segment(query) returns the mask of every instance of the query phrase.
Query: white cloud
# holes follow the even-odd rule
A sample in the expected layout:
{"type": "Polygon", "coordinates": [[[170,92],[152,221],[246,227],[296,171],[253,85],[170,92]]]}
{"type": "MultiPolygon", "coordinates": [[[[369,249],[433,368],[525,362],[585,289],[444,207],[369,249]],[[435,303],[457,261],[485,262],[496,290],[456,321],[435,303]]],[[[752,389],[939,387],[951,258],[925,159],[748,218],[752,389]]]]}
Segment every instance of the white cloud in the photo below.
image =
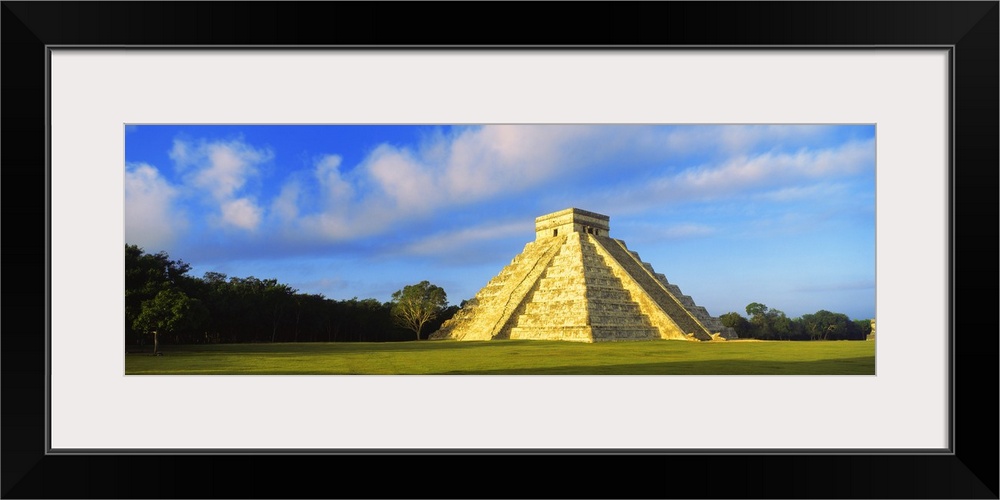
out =
{"type": "Polygon", "coordinates": [[[670,239],[683,239],[713,235],[716,231],[713,227],[701,224],[691,223],[671,225],[663,231],[663,235],[670,239]]]}
{"type": "Polygon", "coordinates": [[[351,201],[354,191],[352,185],[346,180],[342,176],[339,169],[342,161],[341,157],[337,155],[329,155],[322,158],[318,161],[314,172],[317,179],[329,204],[334,207],[341,208],[351,201]]]}
{"type": "Polygon", "coordinates": [[[282,220],[286,222],[291,221],[297,218],[299,214],[298,202],[302,189],[300,184],[296,181],[291,181],[283,186],[281,192],[272,203],[271,208],[271,213],[277,216],[282,220]]]}
{"type": "Polygon", "coordinates": [[[338,241],[368,236],[382,229],[382,225],[378,225],[376,230],[364,230],[362,222],[356,219],[351,220],[343,214],[333,213],[321,213],[303,217],[300,221],[301,230],[295,233],[305,236],[315,236],[323,240],[338,241]]]}
{"type": "Polygon", "coordinates": [[[487,224],[455,231],[436,234],[407,246],[403,249],[403,253],[419,255],[440,255],[449,253],[462,252],[471,245],[507,238],[522,237],[526,242],[534,238],[534,227],[532,221],[522,221],[497,224],[487,224]]]}
{"type": "MultiPolygon", "coordinates": [[[[620,215],[643,212],[651,208],[694,201],[712,201],[761,199],[767,201],[789,201],[798,196],[821,195],[825,192],[832,193],[841,179],[867,171],[873,172],[875,165],[875,139],[848,142],[837,146],[818,149],[801,149],[790,152],[782,152],[776,149],[754,155],[744,154],[734,155],[677,171],[665,167],[659,176],[645,176],[638,172],[633,179],[623,173],[621,182],[581,199],[580,203],[598,210],[611,210],[620,215]]],[[[681,133],[689,133],[685,128],[681,133]]]]}
{"type": "Polygon", "coordinates": [[[173,146],[168,156],[175,162],[175,166],[180,170],[182,170],[190,164],[192,160],[188,153],[188,145],[186,141],[175,139],[173,142],[173,146]]]}
{"type": "Polygon", "coordinates": [[[442,194],[436,185],[435,173],[431,167],[414,158],[409,150],[401,150],[383,144],[371,154],[364,168],[386,196],[386,201],[403,211],[410,213],[414,211],[424,212],[439,201],[442,194]]]}
{"type": "Polygon", "coordinates": [[[673,128],[634,126],[615,126],[491,125],[463,130],[451,136],[437,135],[417,151],[385,145],[377,148],[361,166],[360,175],[367,175],[385,195],[382,205],[399,208],[402,216],[428,212],[436,208],[519,194],[551,183],[554,187],[578,179],[584,179],[612,168],[625,177],[636,165],[621,162],[623,158],[640,159],[639,163],[666,163],[677,153],[696,151],[741,151],[743,155],[723,166],[691,171],[666,181],[688,190],[724,189],[790,175],[814,176],[835,173],[845,168],[856,169],[874,161],[874,148],[872,142],[857,143],[835,150],[812,151],[802,150],[797,153],[768,153],[748,157],[746,151],[761,144],[795,143],[824,134],[829,128],[818,126],[708,126],[673,128]]]}
{"type": "Polygon", "coordinates": [[[792,289],[793,292],[817,292],[838,291],[861,290],[875,289],[875,282],[871,280],[857,280],[848,282],[834,282],[801,286],[792,289]]]}
{"type": "MultiPolygon", "coordinates": [[[[321,156],[312,166],[317,188],[291,179],[269,206],[285,224],[284,232],[329,242],[373,235],[471,205],[492,200],[572,191],[574,183],[592,186],[572,202],[594,208],[614,206],[616,214],[677,201],[715,199],[746,194],[755,189],[789,190],[805,179],[820,180],[856,172],[874,165],[874,141],[862,141],[824,150],[790,149],[828,133],[828,126],[713,126],[677,127],[558,125],[492,125],[431,132],[413,147],[381,143],[357,164],[346,168],[340,155],[321,156]],[[704,166],[677,171],[685,162],[672,163],[687,153],[706,155],[704,166]],[[594,178],[620,184],[614,193],[593,184],[594,178]],[[751,153],[762,145],[769,146],[764,153],[751,153]]],[[[202,169],[193,180],[220,199],[231,199],[254,173],[256,162],[270,154],[242,145],[229,145],[213,155],[210,168],[202,169]]],[[[192,156],[191,145],[175,145],[175,157],[186,160],[192,156]]]]}
{"type": "Polygon", "coordinates": [[[670,129],[666,132],[654,132],[655,142],[666,145],[670,152],[674,154],[700,153],[705,151],[718,152],[725,155],[742,154],[762,146],[772,148],[778,145],[796,145],[811,141],[828,133],[832,127],[816,125],[805,126],[797,125],[719,125],[715,126],[699,126],[670,129]]]}
{"type": "MultiPolygon", "coordinates": [[[[319,158],[313,172],[318,182],[321,212],[303,215],[298,222],[303,231],[333,241],[376,234],[396,225],[431,216],[443,209],[455,209],[461,205],[483,201],[502,196],[519,194],[576,166],[562,159],[575,149],[567,145],[583,135],[595,133],[587,127],[514,126],[488,126],[462,129],[450,135],[439,133],[430,135],[417,147],[409,148],[383,144],[377,147],[353,169],[345,174],[340,156],[330,155],[319,158]]],[[[291,193],[282,191],[282,211],[291,214],[291,193]]],[[[298,208],[307,202],[298,197],[298,208]]]]}
{"type": "Polygon", "coordinates": [[[453,141],[443,176],[442,188],[453,197],[463,201],[490,196],[504,192],[516,193],[538,185],[572,169],[592,166],[593,159],[581,163],[569,161],[581,150],[594,150],[595,143],[588,144],[587,138],[596,135],[596,127],[580,126],[529,126],[495,125],[465,131],[453,141]]]}
{"type": "Polygon", "coordinates": [[[269,149],[257,149],[239,140],[224,142],[211,142],[201,141],[195,144],[177,139],[169,154],[179,172],[184,172],[184,182],[195,190],[208,196],[204,201],[212,203],[218,207],[219,217],[213,219],[222,225],[248,230],[256,229],[263,217],[263,208],[257,205],[253,199],[244,193],[248,180],[259,175],[259,165],[272,159],[274,155],[269,149]]]}
{"type": "Polygon", "coordinates": [[[565,161],[574,151],[570,144],[593,132],[591,127],[527,126],[496,125],[463,130],[451,136],[437,135],[416,149],[402,148],[384,144],[375,149],[362,163],[359,170],[384,196],[382,204],[398,208],[402,214],[425,213],[437,207],[488,199],[500,194],[517,194],[578,166],[565,161]]]}
{"type": "Polygon", "coordinates": [[[654,184],[653,190],[683,196],[687,199],[713,198],[763,187],[780,187],[792,182],[799,182],[804,179],[829,178],[855,174],[865,169],[874,167],[874,141],[849,142],[841,147],[814,151],[804,149],[794,153],[776,153],[770,152],[751,157],[738,157],[722,164],[690,169],[676,175],[662,179],[654,184]]]}
{"type": "Polygon", "coordinates": [[[375,234],[394,225],[430,216],[444,209],[458,209],[462,205],[524,193],[571,171],[592,166],[600,158],[607,155],[598,152],[605,145],[594,139],[601,134],[600,128],[587,126],[522,126],[493,125],[461,129],[449,135],[438,133],[426,137],[423,143],[413,148],[383,144],[374,149],[359,165],[345,175],[341,167],[341,157],[334,155],[325,156],[316,164],[315,175],[319,181],[322,212],[305,215],[300,223],[307,229],[332,240],[375,234]]]}
{"type": "Polygon", "coordinates": [[[798,186],[800,185],[784,187],[762,193],[753,197],[756,199],[775,202],[788,202],[792,201],[824,198],[827,199],[843,197],[847,192],[847,185],[839,183],[819,183],[810,185],[798,186]]]}
{"type": "Polygon", "coordinates": [[[612,235],[617,238],[621,238],[630,243],[645,245],[682,240],[689,240],[709,237],[719,234],[721,229],[715,226],[697,222],[685,222],[669,223],[660,217],[653,220],[633,220],[620,227],[612,223],[612,235]]]}
{"type": "Polygon", "coordinates": [[[238,190],[243,187],[249,177],[259,174],[256,165],[272,157],[269,152],[256,150],[240,142],[214,143],[204,145],[200,148],[199,155],[207,160],[193,177],[195,186],[208,190],[219,201],[227,200],[233,197],[238,190]]]}
{"type": "Polygon", "coordinates": [[[238,199],[224,202],[221,207],[222,217],[222,221],[228,225],[248,230],[253,230],[259,225],[262,215],[262,210],[254,202],[247,198],[238,199]]]}
{"type": "Polygon", "coordinates": [[[179,194],[179,190],[163,178],[154,166],[143,163],[126,165],[125,178],[125,201],[124,205],[126,242],[139,245],[152,251],[168,247],[187,222],[176,210],[174,203],[179,194]]]}

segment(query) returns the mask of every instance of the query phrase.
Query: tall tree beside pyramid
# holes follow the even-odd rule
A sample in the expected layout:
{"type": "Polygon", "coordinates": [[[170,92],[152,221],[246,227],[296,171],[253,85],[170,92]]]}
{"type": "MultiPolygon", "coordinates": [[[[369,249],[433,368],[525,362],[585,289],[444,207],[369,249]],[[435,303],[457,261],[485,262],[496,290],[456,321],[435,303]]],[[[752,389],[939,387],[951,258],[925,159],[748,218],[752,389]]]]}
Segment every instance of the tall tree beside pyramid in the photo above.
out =
{"type": "Polygon", "coordinates": [[[445,291],[440,287],[432,284],[426,280],[414,285],[408,285],[392,294],[392,301],[391,314],[394,321],[397,325],[412,331],[416,334],[416,340],[420,340],[420,336],[424,326],[437,317],[443,311],[447,304],[447,297],[445,291]]]}
{"type": "Polygon", "coordinates": [[[666,339],[687,340],[706,340],[736,338],[736,331],[723,325],[661,274],[657,273],[622,241],[609,237],[609,216],[574,208],[570,208],[536,218],[536,239],[531,242],[451,319],[429,338],[463,340],[535,339],[590,342],[666,339]]]}

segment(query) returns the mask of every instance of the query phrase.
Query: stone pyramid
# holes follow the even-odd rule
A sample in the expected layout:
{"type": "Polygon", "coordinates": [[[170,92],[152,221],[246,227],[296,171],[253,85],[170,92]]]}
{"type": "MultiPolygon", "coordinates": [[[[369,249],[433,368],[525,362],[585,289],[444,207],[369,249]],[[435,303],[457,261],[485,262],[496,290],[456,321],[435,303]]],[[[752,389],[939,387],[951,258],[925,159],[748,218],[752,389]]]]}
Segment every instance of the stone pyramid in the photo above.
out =
{"type": "Polygon", "coordinates": [[[664,339],[705,340],[735,338],[736,334],[683,293],[662,274],[658,274],[621,240],[609,238],[609,216],[571,208],[536,218],[536,238],[451,319],[429,338],[463,340],[533,339],[591,342],[664,339]]]}

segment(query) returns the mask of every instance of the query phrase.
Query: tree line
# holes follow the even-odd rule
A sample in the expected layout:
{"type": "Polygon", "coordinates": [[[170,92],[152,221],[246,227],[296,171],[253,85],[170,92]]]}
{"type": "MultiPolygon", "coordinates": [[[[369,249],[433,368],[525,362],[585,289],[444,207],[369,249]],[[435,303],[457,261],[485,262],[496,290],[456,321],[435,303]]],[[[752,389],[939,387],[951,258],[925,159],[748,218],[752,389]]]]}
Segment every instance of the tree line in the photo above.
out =
{"type": "MultiPolygon", "coordinates": [[[[414,330],[393,316],[394,302],[381,302],[374,298],[341,300],[329,299],[320,294],[303,293],[275,279],[261,279],[254,277],[231,277],[221,273],[207,272],[200,278],[189,275],[191,266],[183,261],[171,259],[166,252],[148,253],[136,245],[125,246],[125,341],[127,346],[167,343],[176,344],[277,342],[373,342],[414,340],[414,330]]],[[[425,338],[458,310],[458,306],[446,307],[444,291],[433,297],[440,308],[432,318],[422,318],[417,334],[425,338]]]]}
{"type": "Polygon", "coordinates": [[[871,332],[871,323],[869,319],[852,320],[845,314],[822,310],[796,318],[788,318],[785,313],[777,309],[772,309],[763,304],[755,302],[745,306],[749,319],[736,312],[729,312],[719,317],[724,326],[732,327],[740,338],[751,338],[765,340],[864,340],[871,332]]]}
{"type": "MultiPolygon", "coordinates": [[[[189,275],[191,266],[180,260],[172,260],[166,252],[148,253],[137,245],[125,246],[125,341],[127,346],[151,344],[155,353],[160,341],[175,344],[284,342],[378,342],[420,339],[435,331],[461,308],[448,305],[444,290],[426,281],[405,287],[394,293],[390,302],[368,299],[333,300],[318,294],[306,294],[274,279],[230,277],[222,273],[208,272],[201,278],[189,275]]],[[[734,311],[719,316],[723,325],[734,328],[739,337],[766,340],[864,340],[871,332],[870,320],[851,320],[847,315],[823,310],[797,318],[788,318],[782,311],[754,302],[746,306],[747,318],[734,311]]]]}

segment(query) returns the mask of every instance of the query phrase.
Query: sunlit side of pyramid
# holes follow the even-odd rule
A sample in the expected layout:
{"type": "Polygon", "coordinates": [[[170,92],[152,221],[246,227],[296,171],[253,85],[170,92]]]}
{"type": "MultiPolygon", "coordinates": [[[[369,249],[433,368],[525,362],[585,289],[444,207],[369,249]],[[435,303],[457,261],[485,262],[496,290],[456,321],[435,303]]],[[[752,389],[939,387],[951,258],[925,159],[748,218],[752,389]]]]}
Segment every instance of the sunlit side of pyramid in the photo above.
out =
{"type": "Polygon", "coordinates": [[[736,334],[683,293],[662,274],[658,274],[622,241],[609,237],[609,216],[572,208],[536,218],[536,238],[451,319],[429,338],[464,340],[531,339],[591,342],[666,339],[689,340],[706,340],[735,338],[736,334]]]}

